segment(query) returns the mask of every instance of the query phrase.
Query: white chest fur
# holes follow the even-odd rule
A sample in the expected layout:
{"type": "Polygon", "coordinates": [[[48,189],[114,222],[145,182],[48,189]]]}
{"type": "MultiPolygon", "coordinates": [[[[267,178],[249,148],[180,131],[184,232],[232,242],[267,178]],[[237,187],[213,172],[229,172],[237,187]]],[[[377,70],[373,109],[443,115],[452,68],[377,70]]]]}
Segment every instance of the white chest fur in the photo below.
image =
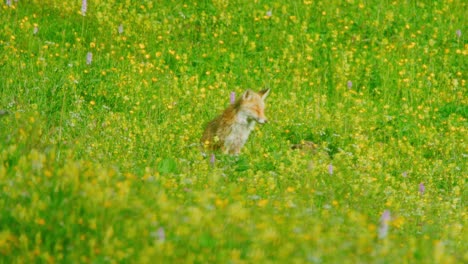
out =
{"type": "Polygon", "coordinates": [[[255,126],[255,121],[249,120],[243,115],[238,115],[236,122],[231,125],[231,128],[229,133],[225,139],[224,145],[226,150],[229,152],[238,152],[243,146],[246,142],[251,132],[255,126]]]}

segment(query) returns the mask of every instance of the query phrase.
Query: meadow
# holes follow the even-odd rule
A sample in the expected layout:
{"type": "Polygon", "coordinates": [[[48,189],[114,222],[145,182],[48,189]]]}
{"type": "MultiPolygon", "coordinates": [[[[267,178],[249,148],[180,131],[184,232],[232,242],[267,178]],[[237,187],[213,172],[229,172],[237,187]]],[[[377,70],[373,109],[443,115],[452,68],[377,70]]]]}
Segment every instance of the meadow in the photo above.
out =
{"type": "Polygon", "coordinates": [[[0,263],[468,263],[467,201],[468,149],[467,29],[468,2],[460,0],[432,1],[383,1],[371,0],[289,1],[285,0],[111,1],[6,0],[0,3],[0,199],[0,263]],[[266,113],[270,123],[256,127],[239,157],[218,153],[204,159],[197,145],[205,124],[228,106],[231,92],[239,96],[247,89],[259,90],[270,87],[266,113]]]}

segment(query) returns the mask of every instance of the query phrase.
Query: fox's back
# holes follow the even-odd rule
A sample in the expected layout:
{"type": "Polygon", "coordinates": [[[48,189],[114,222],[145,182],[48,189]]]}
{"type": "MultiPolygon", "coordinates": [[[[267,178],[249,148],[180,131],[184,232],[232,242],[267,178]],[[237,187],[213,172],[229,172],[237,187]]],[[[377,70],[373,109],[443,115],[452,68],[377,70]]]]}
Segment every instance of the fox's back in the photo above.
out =
{"type": "Polygon", "coordinates": [[[224,144],[225,140],[232,131],[232,127],[236,120],[236,110],[234,105],[229,106],[223,113],[208,123],[201,139],[201,143],[205,145],[209,149],[213,150],[221,148],[224,144]]]}

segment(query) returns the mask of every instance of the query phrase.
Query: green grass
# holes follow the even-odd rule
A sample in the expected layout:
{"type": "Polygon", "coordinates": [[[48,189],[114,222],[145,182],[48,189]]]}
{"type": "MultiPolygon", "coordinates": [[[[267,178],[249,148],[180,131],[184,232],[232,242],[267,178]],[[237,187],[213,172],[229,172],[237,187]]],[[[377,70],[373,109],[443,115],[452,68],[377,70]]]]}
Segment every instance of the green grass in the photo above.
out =
{"type": "Polygon", "coordinates": [[[0,143],[0,263],[395,263],[468,263],[467,231],[468,119],[467,73],[468,33],[465,1],[185,1],[89,1],[86,16],[81,16],[81,1],[33,1],[3,1],[0,7],[0,143]],[[215,153],[215,164],[201,156],[197,144],[205,124],[227,106],[232,90],[239,96],[246,88],[257,89],[272,88],[265,113],[271,122],[256,129],[238,158],[215,153]],[[291,145],[312,142],[318,147],[292,150],[291,145]],[[390,214],[390,221],[380,220],[386,209],[390,214]],[[91,64],[85,63],[88,52],[93,55],[91,64]],[[388,234],[378,231],[387,225],[388,234]]]}

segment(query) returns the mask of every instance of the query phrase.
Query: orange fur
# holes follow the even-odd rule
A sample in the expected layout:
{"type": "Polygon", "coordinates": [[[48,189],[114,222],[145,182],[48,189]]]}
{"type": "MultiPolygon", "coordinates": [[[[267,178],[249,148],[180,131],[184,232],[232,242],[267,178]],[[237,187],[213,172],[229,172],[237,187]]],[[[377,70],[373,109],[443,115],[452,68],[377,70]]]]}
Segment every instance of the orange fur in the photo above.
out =
{"type": "Polygon", "coordinates": [[[266,89],[257,93],[250,90],[247,90],[235,103],[231,105],[220,115],[210,122],[208,123],[201,139],[201,143],[206,149],[213,150],[217,150],[221,149],[224,153],[238,155],[248,138],[256,123],[266,123],[267,121],[264,112],[264,100],[268,95],[270,90],[266,89]]]}

